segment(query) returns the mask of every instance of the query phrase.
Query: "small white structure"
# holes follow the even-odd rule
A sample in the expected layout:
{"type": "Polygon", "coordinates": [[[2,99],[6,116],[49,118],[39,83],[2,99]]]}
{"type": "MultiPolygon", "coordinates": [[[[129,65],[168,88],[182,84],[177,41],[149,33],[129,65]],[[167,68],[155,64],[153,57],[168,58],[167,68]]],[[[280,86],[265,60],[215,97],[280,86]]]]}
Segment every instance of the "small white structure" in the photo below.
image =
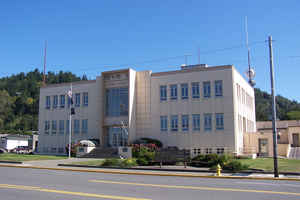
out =
{"type": "Polygon", "coordinates": [[[15,135],[5,134],[1,134],[0,137],[0,148],[3,148],[8,150],[9,151],[19,146],[28,146],[29,144],[30,136],[24,135],[15,135]]]}
{"type": "Polygon", "coordinates": [[[95,147],[96,146],[92,141],[88,140],[83,140],[79,142],[80,144],[81,145],[77,148],[77,152],[76,155],[78,156],[82,156],[91,152],[95,147]]]}

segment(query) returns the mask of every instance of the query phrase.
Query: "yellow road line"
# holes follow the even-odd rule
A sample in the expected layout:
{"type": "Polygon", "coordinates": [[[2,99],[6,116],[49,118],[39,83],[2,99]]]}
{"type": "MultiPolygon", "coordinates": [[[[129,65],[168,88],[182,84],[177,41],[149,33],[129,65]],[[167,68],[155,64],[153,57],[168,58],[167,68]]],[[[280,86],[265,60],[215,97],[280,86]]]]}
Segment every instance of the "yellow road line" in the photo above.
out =
{"type": "Polygon", "coordinates": [[[89,197],[102,198],[107,199],[126,200],[150,200],[152,199],[140,198],[131,197],[119,196],[112,195],[96,194],[90,193],[76,192],[61,190],[48,189],[39,187],[26,186],[22,185],[14,185],[4,184],[0,184],[0,188],[15,189],[26,190],[44,192],[53,193],[71,195],[89,197]]]}
{"type": "Polygon", "coordinates": [[[217,191],[221,191],[240,192],[259,193],[273,194],[288,195],[300,196],[300,193],[286,192],[273,191],[263,190],[255,190],[245,189],[229,188],[209,187],[188,186],[173,185],[169,185],[151,184],[138,183],[130,182],[119,182],[115,181],[99,180],[89,180],[89,182],[102,183],[114,184],[131,185],[137,186],[154,187],[166,188],[177,189],[185,189],[198,190],[217,191]]]}

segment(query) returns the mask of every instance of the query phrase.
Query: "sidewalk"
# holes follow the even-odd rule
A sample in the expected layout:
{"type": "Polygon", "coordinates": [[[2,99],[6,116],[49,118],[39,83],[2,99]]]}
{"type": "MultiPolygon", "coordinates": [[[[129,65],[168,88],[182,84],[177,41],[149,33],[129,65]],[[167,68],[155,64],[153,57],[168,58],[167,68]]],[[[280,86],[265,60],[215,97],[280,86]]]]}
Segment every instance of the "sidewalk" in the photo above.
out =
{"type": "MultiPolygon", "coordinates": [[[[184,166],[164,166],[161,168],[158,166],[154,166],[140,167],[133,169],[107,168],[103,168],[92,166],[86,166],[82,167],[72,165],[71,163],[82,161],[94,160],[90,158],[69,158],[71,159],[53,160],[27,161],[23,162],[23,164],[10,164],[0,163],[0,166],[5,167],[10,167],[33,168],[38,169],[59,170],[72,171],[83,172],[106,173],[124,174],[141,175],[166,176],[196,177],[203,178],[216,178],[253,179],[270,180],[274,180],[273,174],[254,173],[222,173],[222,177],[216,177],[214,172],[203,169],[187,166],[185,169],[184,166]]],[[[300,175],[284,175],[280,174],[280,179],[276,178],[276,180],[289,180],[300,181],[300,175]]]]}

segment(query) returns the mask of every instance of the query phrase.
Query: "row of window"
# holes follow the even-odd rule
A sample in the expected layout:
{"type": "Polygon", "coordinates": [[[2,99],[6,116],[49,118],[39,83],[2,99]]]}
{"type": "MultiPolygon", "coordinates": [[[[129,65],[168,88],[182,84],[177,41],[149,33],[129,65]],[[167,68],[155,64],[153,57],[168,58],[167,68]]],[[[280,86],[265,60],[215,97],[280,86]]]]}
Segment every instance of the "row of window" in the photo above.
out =
{"type": "MultiPolygon", "coordinates": [[[[199,99],[200,97],[200,83],[198,82],[195,82],[191,83],[191,95],[193,99],[199,99]]],[[[223,96],[223,84],[222,80],[216,80],[215,82],[214,80],[215,96],[218,97],[223,96]]],[[[203,84],[203,97],[206,98],[210,98],[211,96],[211,82],[209,81],[205,81],[201,84],[203,84]]],[[[189,84],[187,83],[182,83],[181,85],[180,83],[181,93],[181,99],[188,99],[189,97],[189,84]]],[[[170,93],[169,91],[170,99],[173,100],[177,100],[178,98],[178,88],[177,84],[173,84],[169,86],[170,93]]],[[[160,100],[162,101],[166,101],[168,96],[167,91],[167,85],[161,85],[160,88],[160,100]]]]}
{"type": "MultiPolygon", "coordinates": [[[[51,132],[51,135],[52,134],[56,134],[57,132],[60,134],[64,134],[66,131],[66,134],[69,134],[70,125],[69,120],[52,120],[51,123],[51,131],[50,130],[50,121],[48,120],[47,119],[44,123],[44,128],[45,134],[49,134],[51,132]],[[58,121],[58,125],[57,123],[58,121]]],[[[81,121],[81,132],[82,134],[86,134],[88,131],[88,119],[84,119],[82,120],[81,121]]],[[[74,134],[79,134],[80,132],[80,120],[74,119],[72,125],[73,123],[73,130],[74,134]]]]}
{"type": "MultiPolygon", "coordinates": [[[[213,149],[211,148],[206,148],[202,150],[201,148],[195,148],[193,149],[193,153],[194,155],[207,154],[211,154],[213,153],[213,149]]],[[[216,148],[214,153],[220,154],[224,154],[225,151],[224,148],[216,148]]]]}
{"type": "MultiPolygon", "coordinates": [[[[74,97],[72,97],[72,101],[67,95],[53,95],[52,98],[52,108],[55,109],[59,107],[61,108],[65,108],[66,100],[67,98],[68,102],[68,107],[70,107],[70,106],[73,102],[74,97]]],[[[82,95],[82,105],[84,106],[88,106],[88,92],[83,92],[82,95]]],[[[80,107],[81,103],[81,93],[75,93],[75,105],[76,107],[80,107]]],[[[51,96],[46,96],[46,109],[50,109],[51,107],[51,96]]]]}
{"type": "Polygon", "coordinates": [[[253,108],[254,100],[254,98],[249,95],[237,82],[236,86],[237,92],[237,97],[239,102],[247,106],[251,109],[253,108]]]}
{"type": "Polygon", "coordinates": [[[43,147],[42,151],[45,153],[49,153],[47,152],[52,153],[67,153],[67,149],[62,147],[57,147],[59,148],[55,147],[43,147]]]}
{"type": "MultiPolygon", "coordinates": [[[[168,116],[160,116],[160,130],[163,132],[170,130],[175,132],[178,131],[178,121],[179,119],[178,115],[171,115],[169,120],[168,121],[168,116]],[[170,128],[169,126],[168,122],[169,124],[170,122],[170,128]]],[[[215,125],[216,130],[223,130],[224,128],[224,114],[222,113],[216,113],[215,116],[215,125]]],[[[211,131],[212,129],[212,115],[211,113],[208,113],[204,114],[204,122],[203,120],[204,126],[204,131],[211,131]]],[[[201,125],[200,118],[200,114],[193,114],[191,115],[192,119],[192,130],[195,131],[200,131],[200,123],[201,125]]],[[[189,131],[190,123],[190,115],[181,115],[181,130],[184,131],[189,131]]]]}

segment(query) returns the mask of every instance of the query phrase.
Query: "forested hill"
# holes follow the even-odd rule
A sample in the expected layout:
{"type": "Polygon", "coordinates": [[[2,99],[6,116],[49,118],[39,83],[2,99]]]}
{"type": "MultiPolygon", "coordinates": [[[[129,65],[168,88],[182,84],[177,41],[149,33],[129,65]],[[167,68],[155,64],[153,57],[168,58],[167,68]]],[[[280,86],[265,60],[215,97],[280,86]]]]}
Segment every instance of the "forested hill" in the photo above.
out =
{"type": "MultiPolygon", "coordinates": [[[[292,120],[297,119],[295,120],[300,120],[300,105],[297,101],[291,100],[288,99],[280,95],[276,95],[276,102],[277,118],[281,120],[292,120]]],[[[271,108],[272,99],[271,95],[266,92],[259,90],[261,89],[255,88],[255,95],[256,115],[256,120],[258,121],[262,121],[271,120],[271,113],[272,115],[271,108]]]]}
{"type": "MultiPolygon", "coordinates": [[[[43,74],[38,69],[36,69],[28,73],[21,73],[0,79],[0,133],[25,133],[30,130],[37,130],[38,124],[39,89],[42,84],[43,74]]],[[[46,75],[46,83],[50,84],[57,83],[69,82],[73,81],[86,80],[86,76],[81,77],[83,78],[78,77],[70,72],[64,72],[60,71],[59,73],[48,72],[46,75]]]]}
{"type": "MultiPolygon", "coordinates": [[[[39,94],[39,89],[42,84],[43,75],[37,68],[33,71],[28,73],[21,73],[0,79],[0,133],[26,133],[30,130],[37,130],[38,118],[39,94]]],[[[279,95],[276,99],[277,101],[277,117],[282,120],[291,119],[300,119],[300,105],[297,101],[292,101],[279,95]]],[[[270,120],[271,112],[271,97],[268,93],[264,92],[259,89],[255,89],[256,113],[256,117],[257,121],[270,120]]],[[[81,78],[69,72],[60,71],[59,73],[48,72],[46,76],[46,83],[51,84],[83,80],[87,80],[86,75],[81,78]]]]}

